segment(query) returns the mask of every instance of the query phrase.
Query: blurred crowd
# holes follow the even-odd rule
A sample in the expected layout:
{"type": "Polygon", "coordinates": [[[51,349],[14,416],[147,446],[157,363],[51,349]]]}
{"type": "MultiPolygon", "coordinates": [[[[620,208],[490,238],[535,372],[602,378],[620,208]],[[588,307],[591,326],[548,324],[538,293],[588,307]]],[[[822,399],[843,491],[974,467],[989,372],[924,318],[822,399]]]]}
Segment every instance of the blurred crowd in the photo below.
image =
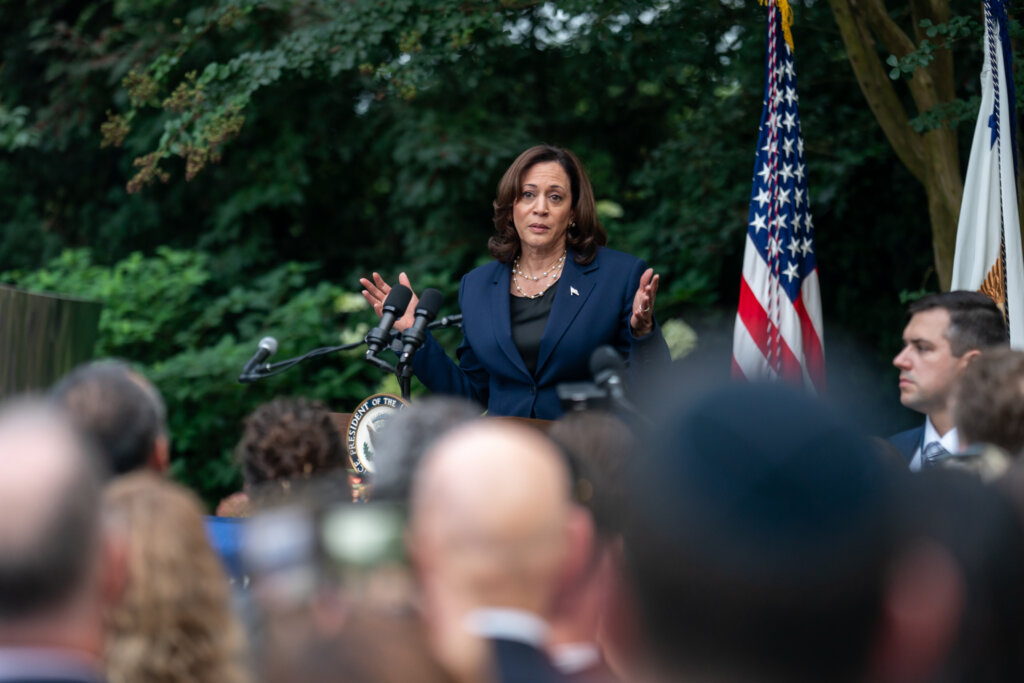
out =
{"type": "Polygon", "coordinates": [[[0,681],[324,683],[729,682],[975,682],[1024,680],[1024,463],[1024,352],[1009,350],[1005,332],[979,333],[995,323],[989,301],[955,292],[912,304],[899,355],[901,401],[924,415],[923,426],[887,440],[866,436],[824,401],[783,386],[727,383],[667,393],[643,420],[583,409],[550,423],[482,416],[478,408],[456,399],[430,396],[394,413],[375,443],[374,472],[355,490],[345,441],[326,405],[300,398],[272,400],[245,419],[236,451],[245,486],[209,513],[199,498],[166,476],[171,452],[165,407],[157,389],[131,366],[111,359],[81,366],[40,397],[14,398],[0,407],[0,681]]]}

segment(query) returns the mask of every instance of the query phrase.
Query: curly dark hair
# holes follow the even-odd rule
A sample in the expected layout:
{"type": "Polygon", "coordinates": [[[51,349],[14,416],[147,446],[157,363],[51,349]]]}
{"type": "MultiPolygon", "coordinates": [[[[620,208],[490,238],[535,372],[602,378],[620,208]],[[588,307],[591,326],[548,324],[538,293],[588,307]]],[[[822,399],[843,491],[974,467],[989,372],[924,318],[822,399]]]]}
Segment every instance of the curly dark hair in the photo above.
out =
{"type": "Polygon", "coordinates": [[[293,399],[278,398],[259,407],[245,419],[243,434],[234,452],[241,465],[246,486],[252,488],[268,483],[303,479],[346,467],[348,460],[343,442],[324,403],[301,398],[293,399]]]}
{"type": "Polygon", "coordinates": [[[520,240],[513,221],[513,207],[521,196],[523,178],[528,170],[538,163],[555,162],[560,164],[569,177],[574,225],[569,228],[566,237],[566,247],[574,252],[574,260],[581,265],[590,263],[596,255],[598,248],[607,244],[607,233],[598,220],[592,187],[589,179],[580,161],[570,150],[548,145],[537,145],[522,152],[506,171],[497,187],[497,195],[493,203],[495,234],[489,239],[488,248],[493,257],[501,263],[511,263],[521,250],[520,240]]]}

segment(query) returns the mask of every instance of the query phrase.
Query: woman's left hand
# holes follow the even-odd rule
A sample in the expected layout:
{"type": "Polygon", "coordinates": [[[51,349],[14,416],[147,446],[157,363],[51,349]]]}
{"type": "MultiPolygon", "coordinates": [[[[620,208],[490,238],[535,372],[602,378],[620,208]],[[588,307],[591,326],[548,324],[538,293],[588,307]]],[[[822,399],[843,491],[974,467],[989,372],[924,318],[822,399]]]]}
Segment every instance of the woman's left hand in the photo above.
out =
{"type": "Polygon", "coordinates": [[[653,268],[648,268],[642,275],[638,288],[634,296],[630,326],[633,336],[642,337],[653,331],[654,325],[653,310],[659,283],[660,276],[654,273],[653,268]]]}

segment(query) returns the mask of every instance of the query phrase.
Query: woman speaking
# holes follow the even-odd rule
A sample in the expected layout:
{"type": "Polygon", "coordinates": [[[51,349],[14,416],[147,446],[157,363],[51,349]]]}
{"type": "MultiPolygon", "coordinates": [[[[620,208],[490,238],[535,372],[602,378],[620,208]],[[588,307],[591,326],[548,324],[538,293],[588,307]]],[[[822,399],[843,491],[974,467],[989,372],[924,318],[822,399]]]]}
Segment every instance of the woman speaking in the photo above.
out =
{"type": "MultiPolygon", "coordinates": [[[[458,291],[464,334],[456,365],[430,336],[413,358],[412,370],[431,392],[469,397],[487,408],[489,414],[554,419],[564,414],[556,392],[557,384],[590,380],[588,361],[595,348],[610,344],[627,360],[633,377],[639,369],[669,362],[668,348],[652,314],[660,277],[640,259],[605,247],[608,235],[598,221],[591,182],[576,156],[568,150],[540,144],[521,153],[501,178],[494,203],[494,234],[487,245],[495,260],[464,275],[458,291]]],[[[363,294],[379,316],[391,286],[376,272],[371,279],[362,278],[363,294]]],[[[394,328],[404,330],[414,322],[415,298],[394,328]]],[[[412,288],[404,272],[399,282],[412,288]]]]}

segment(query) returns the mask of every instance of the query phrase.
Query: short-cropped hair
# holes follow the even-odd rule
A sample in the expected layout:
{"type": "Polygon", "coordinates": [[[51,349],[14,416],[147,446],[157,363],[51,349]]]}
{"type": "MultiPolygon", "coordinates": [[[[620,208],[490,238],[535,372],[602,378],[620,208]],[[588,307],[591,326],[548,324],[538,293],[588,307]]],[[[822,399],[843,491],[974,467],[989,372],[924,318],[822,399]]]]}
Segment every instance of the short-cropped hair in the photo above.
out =
{"type": "Polygon", "coordinates": [[[620,419],[609,413],[592,411],[570,413],[557,420],[547,434],[570,458],[570,470],[576,474],[574,485],[574,498],[591,513],[597,535],[609,539],[622,533],[622,523],[627,505],[624,482],[627,472],[627,462],[640,453],[640,447],[631,429],[620,419]]]}
{"type": "Polygon", "coordinates": [[[954,421],[958,428],[961,439],[969,443],[987,443],[999,446],[1012,455],[1018,455],[1024,448],[1024,353],[1007,347],[988,351],[975,358],[970,362],[960,378],[954,410],[954,421]]]}
{"type": "Polygon", "coordinates": [[[157,390],[132,377],[135,371],[128,364],[114,360],[104,360],[79,366],[59,381],[51,391],[51,398],[70,415],[78,428],[93,440],[107,458],[111,473],[117,475],[144,468],[147,464],[157,439],[166,433],[166,410],[157,390]]]}
{"type": "Polygon", "coordinates": [[[950,322],[946,337],[950,344],[952,354],[958,357],[971,350],[984,350],[1009,343],[1009,335],[1003,314],[993,300],[983,293],[963,290],[952,291],[927,295],[910,303],[907,310],[909,316],[925,311],[939,308],[947,310],[950,316],[950,322]]]}

